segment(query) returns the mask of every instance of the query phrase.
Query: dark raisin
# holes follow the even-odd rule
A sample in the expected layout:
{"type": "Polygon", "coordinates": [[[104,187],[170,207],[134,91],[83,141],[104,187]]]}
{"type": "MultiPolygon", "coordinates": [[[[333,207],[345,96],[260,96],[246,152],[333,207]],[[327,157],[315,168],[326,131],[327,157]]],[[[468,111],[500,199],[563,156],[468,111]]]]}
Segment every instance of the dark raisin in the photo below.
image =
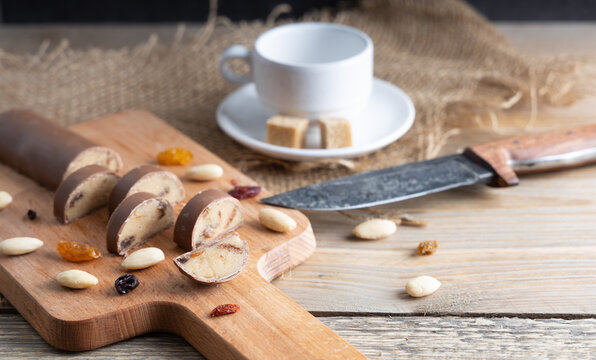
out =
{"type": "Polygon", "coordinates": [[[120,247],[121,249],[125,249],[129,247],[131,245],[135,238],[134,236],[129,236],[129,237],[125,239],[121,242],[120,247]]]}
{"type": "Polygon", "coordinates": [[[35,220],[37,218],[37,214],[34,210],[30,209],[27,212],[27,217],[31,220],[35,220]]]}
{"type": "Polygon", "coordinates": [[[82,199],[84,195],[82,194],[84,193],[78,193],[78,194],[74,196],[71,200],[69,204],[69,207],[72,208],[78,200],[82,199]]]}
{"type": "Polygon", "coordinates": [[[179,257],[178,262],[182,264],[186,263],[189,259],[185,257],[181,258],[180,259],[179,257]]]}
{"type": "Polygon", "coordinates": [[[160,202],[157,208],[157,209],[159,212],[159,216],[158,220],[163,218],[166,214],[166,204],[162,202],[160,202]]]}
{"type": "Polygon", "coordinates": [[[237,199],[242,199],[251,198],[257,196],[260,192],[261,191],[261,187],[257,186],[240,186],[236,185],[233,189],[228,192],[231,196],[237,199]]]}
{"type": "Polygon", "coordinates": [[[240,309],[239,305],[235,304],[221,304],[223,305],[219,305],[215,308],[213,310],[210,314],[210,317],[215,317],[223,315],[231,314],[235,313],[240,309]]]}
{"type": "Polygon", "coordinates": [[[115,287],[118,293],[121,294],[126,294],[133,290],[134,289],[139,285],[139,282],[135,276],[131,274],[127,274],[118,278],[115,282],[115,287]]]}

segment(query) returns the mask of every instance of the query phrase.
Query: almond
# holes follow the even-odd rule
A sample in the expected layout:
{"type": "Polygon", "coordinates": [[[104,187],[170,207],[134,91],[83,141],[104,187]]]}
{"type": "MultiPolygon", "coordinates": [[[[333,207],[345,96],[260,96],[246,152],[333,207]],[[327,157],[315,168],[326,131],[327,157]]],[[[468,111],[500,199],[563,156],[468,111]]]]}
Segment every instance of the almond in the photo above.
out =
{"type": "Polygon", "coordinates": [[[75,289],[81,289],[89,287],[98,284],[98,279],[91,274],[81,270],[72,269],[74,270],[69,270],[59,273],[56,277],[56,279],[60,285],[70,288],[75,289]]]}
{"type": "Polygon", "coordinates": [[[7,192],[5,191],[0,191],[0,210],[2,210],[6,208],[13,200],[12,196],[7,192]]]}
{"type": "Polygon", "coordinates": [[[259,211],[259,220],[263,226],[271,230],[279,232],[289,232],[295,229],[297,225],[295,221],[288,215],[278,210],[270,208],[264,208],[259,211]]]}
{"type": "Polygon", "coordinates": [[[209,181],[217,179],[223,175],[223,171],[222,167],[216,164],[205,164],[201,165],[194,166],[186,170],[185,175],[186,178],[197,181],[209,181]]]}
{"type": "Polygon", "coordinates": [[[410,296],[415,297],[422,297],[430,295],[439,289],[441,282],[434,278],[430,276],[423,275],[409,280],[405,287],[406,291],[410,296]]]}
{"type": "Polygon", "coordinates": [[[383,219],[373,219],[364,222],[356,226],[353,230],[353,234],[359,238],[371,240],[384,238],[396,232],[397,227],[394,221],[383,219]]]}
{"type": "Polygon", "coordinates": [[[404,226],[421,227],[423,227],[427,226],[427,222],[421,219],[415,218],[410,215],[406,214],[405,214],[401,216],[400,220],[401,220],[400,224],[404,226]]]}
{"type": "Polygon", "coordinates": [[[148,247],[136,251],[127,256],[121,263],[122,267],[131,270],[138,270],[147,268],[152,266],[164,260],[165,256],[162,250],[158,248],[154,247],[148,247]]]}
{"type": "Polygon", "coordinates": [[[7,239],[0,242],[0,253],[7,255],[20,255],[29,253],[34,251],[41,247],[44,243],[40,240],[36,238],[30,237],[16,237],[14,238],[7,239]]]}

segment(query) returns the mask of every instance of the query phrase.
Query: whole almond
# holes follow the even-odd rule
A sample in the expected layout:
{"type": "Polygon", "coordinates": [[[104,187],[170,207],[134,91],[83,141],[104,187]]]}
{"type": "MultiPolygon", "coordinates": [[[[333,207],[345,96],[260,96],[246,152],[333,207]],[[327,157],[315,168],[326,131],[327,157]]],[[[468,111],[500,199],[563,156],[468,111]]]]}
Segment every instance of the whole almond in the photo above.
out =
{"type": "Polygon", "coordinates": [[[394,221],[383,219],[373,219],[364,222],[356,226],[353,230],[353,234],[359,238],[371,240],[384,238],[396,232],[397,227],[394,221]]]}
{"type": "Polygon", "coordinates": [[[2,210],[8,206],[13,200],[12,196],[7,192],[5,191],[0,191],[0,210],[2,210]]]}
{"type": "Polygon", "coordinates": [[[409,280],[405,287],[406,291],[410,296],[415,297],[422,297],[427,296],[435,292],[441,286],[441,282],[434,278],[430,276],[423,275],[409,280]]]}
{"type": "Polygon", "coordinates": [[[400,224],[404,226],[421,227],[423,227],[427,226],[427,222],[421,219],[419,219],[407,214],[405,214],[401,216],[400,220],[401,220],[400,224]]]}
{"type": "Polygon", "coordinates": [[[289,232],[295,229],[297,225],[295,221],[288,215],[278,210],[270,208],[264,208],[259,211],[259,220],[263,226],[271,230],[279,232],[289,232]]]}
{"type": "Polygon", "coordinates": [[[138,250],[134,252],[129,255],[122,261],[121,266],[129,270],[138,270],[147,268],[152,266],[164,260],[165,256],[162,250],[158,248],[154,247],[149,247],[138,250]]]}
{"type": "Polygon", "coordinates": [[[75,289],[81,289],[89,287],[98,284],[98,279],[91,274],[81,270],[72,269],[74,270],[69,270],[59,273],[56,277],[56,279],[60,285],[70,288],[75,289]]]}
{"type": "Polygon", "coordinates": [[[20,255],[29,253],[34,251],[41,247],[44,243],[40,240],[36,238],[30,237],[16,237],[14,238],[7,239],[0,242],[0,253],[7,255],[20,255]]]}
{"type": "Polygon", "coordinates": [[[219,165],[213,164],[205,164],[201,165],[194,166],[186,170],[185,175],[186,178],[197,181],[208,181],[217,179],[223,175],[223,169],[219,165]]]}

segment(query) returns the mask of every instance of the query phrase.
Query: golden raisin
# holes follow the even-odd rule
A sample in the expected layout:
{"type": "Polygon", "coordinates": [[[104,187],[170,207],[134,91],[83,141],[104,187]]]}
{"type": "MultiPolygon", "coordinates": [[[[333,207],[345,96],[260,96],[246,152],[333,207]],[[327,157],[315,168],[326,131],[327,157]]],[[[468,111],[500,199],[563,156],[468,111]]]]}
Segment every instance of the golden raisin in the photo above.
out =
{"type": "Polygon", "coordinates": [[[68,261],[75,262],[79,262],[93,260],[99,258],[101,255],[100,251],[95,247],[87,244],[82,244],[77,242],[71,241],[60,241],[57,246],[57,250],[62,258],[68,261]]]}
{"type": "Polygon", "coordinates": [[[418,255],[430,255],[434,253],[437,250],[438,246],[438,242],[435,240],[431,241],[423,241],[419,243],[417,250],[418,255]]]}
{"type": "Polygon", "coordinates": [[[159,164],[164,165],[185,165],[190,162],[193,157],[192,153],[188,150],[183,148],[171,148],[160,152],[157,156],[157,160],[159,164]]]}

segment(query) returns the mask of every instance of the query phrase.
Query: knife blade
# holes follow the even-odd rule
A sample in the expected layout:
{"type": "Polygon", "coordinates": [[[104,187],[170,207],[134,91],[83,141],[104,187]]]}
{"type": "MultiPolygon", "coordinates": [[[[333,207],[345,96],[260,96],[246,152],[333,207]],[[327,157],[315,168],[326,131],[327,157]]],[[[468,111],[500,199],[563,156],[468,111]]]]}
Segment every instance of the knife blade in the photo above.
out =
{"type": "Polygon", "coordinates": [[[270,205],[307,210],[334,211],[355,209],[392,203],[460,187],[481,184],[504,187],[516,185],[518,181],[517,175],[532,172],[539,172],[578,166],[596,161],[596,124],[579,127],[519,136],[491,142],[467,148],[463,153],[361,173],[311,185],[260,200],[270,205]]]}

